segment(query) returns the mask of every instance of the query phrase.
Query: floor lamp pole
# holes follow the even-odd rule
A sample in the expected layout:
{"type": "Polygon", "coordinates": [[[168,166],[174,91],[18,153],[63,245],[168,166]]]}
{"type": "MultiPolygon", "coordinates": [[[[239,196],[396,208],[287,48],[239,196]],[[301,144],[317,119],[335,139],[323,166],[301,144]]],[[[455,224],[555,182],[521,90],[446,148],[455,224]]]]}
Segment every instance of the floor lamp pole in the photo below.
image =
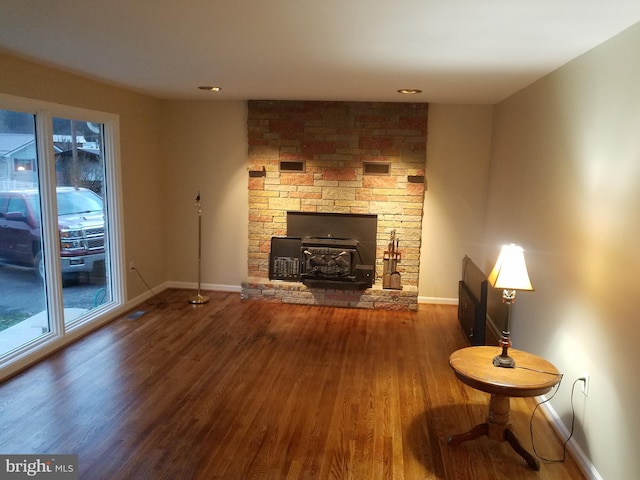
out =
{"type": "Polygon", "coordinates": [[[198,209],[198,286],[197,295],[193,296],[189,298],[189,303],[194,304],[204,304],[209,302],[209,298],[201,294],[201,212],[200,195],[199,191],[196,200],[196,205],[198,209]]]}

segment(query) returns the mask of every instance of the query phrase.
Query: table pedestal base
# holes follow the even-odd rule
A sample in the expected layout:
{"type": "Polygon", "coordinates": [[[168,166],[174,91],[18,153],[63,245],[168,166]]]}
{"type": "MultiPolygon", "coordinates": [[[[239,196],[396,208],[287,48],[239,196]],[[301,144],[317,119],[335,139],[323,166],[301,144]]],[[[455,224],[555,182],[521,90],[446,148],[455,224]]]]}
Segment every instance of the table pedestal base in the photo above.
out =
{"type": "Polygon", "coordinates": [[[468,432],[451,436],[447,439],[447,443],[454,446],[467,441],[476,439],[480,437],[485,436],[494,441],[502,442],[507,441],[512,448],[523,458],[531,469],[539,471],[540,467],[538,460],[525,450],[516,437],[509,424],[510,404],[510,398],[506,396],[493,394],[492,393],[489,408],[489,413],[487,418],[487,422],[477,425],[468,432]]]}

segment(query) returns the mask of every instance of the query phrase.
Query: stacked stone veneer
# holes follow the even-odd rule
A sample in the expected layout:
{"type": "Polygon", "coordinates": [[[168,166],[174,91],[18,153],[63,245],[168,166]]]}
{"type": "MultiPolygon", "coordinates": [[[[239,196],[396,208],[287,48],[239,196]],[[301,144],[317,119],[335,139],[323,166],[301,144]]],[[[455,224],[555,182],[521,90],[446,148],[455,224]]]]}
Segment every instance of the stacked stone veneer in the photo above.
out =
{"type": "Polygon", "coordinates": [[[414,297],[417,304],[417,289],[425,183],[418,181],[425,175],[428,104],[409,103],[327,102],[287,101],[248,101],[248,171],[254,172],[264,171],[264,176],[249,175],[249,279],[243,285],[243,298],[300,303],[334,304],[343,306],[377,308],[397,308],[414,302],[404,297],[414,297]],[[402,256],[398,269],[402,277],[403,291],[382,290],[379,278],[371,291],[325,291],[321,289],[308,289],[302,284],[268,281],[271,236],[286,236],[287,211],[378,214],[376,273],[381,276],[383,269],[383,253],[387,248],[392,230],[396,230],[402,256]],[[365,162],[379,162],[391,165],[389,175],[364,175],[363,168],[365,162]],[[280,172],[280,161],[304,161],[305,169],[301,173],[280,172]]]}

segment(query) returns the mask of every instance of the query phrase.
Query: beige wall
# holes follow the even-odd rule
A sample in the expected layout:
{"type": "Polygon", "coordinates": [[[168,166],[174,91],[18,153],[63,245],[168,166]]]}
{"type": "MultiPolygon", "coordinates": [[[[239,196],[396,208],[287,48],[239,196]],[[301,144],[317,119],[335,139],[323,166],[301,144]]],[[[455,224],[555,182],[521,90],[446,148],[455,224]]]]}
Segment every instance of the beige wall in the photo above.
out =
{"type": "Polygon", "coordinates": [[[592,375],[588,399],[579,392],[575,394],[577,440],[604,479],[640,479],[640,457],[635,453],[640,442],[640,415],[636,414],[640,397],[638,330],[640,251],[637,244],[640,237],[640,88],[640,24],[623,33],[496,106],[487,221],[488,260],[496,257],[500,245],[508,241],[522,244],[536,292],[520,293],[513,310],[512,330],[514,346],[540,354],[555,363],[566,376],[552,405],[567,425],[572,414],[569,401],[572,382],[586,370],[592,375]]]}
{"type": "MultiPolygon", "coordinates": [[[[119,115],[122,186],[124,209],[125,250],[127,261],[134,260],[150,285],[157,285],[167,280],[166,263],[157,259],[165,259],[164,222],[162,205],[163,197],[163,153],[160,148],[158,122],[161,104],[158,100],[28,62],[0,53],[0,89],[1,93],[112,113],[119,115]]],[[[127,298],[132,298],[146,291],[144,284],[133,274],[128,274],[127,298]]]]}
{"type": "Polygon", "coordinates": [[[463,256],[468,255],[477,263],[483,260],[485,251],[483,247],[484,209],[487,192],[491,139],[493,106],[442,105],[432,104],[429,109],[429,120],[427,150],[426,187],[422,236],[419,287],[419,296],[423,300],[457,299],[463,256]]]}
{"type": "Polygon", "coordinates": [[[166,226],[163,237],[168,247],[165,260],[170,281],[192,283],[197,282],[198,216],[195,198],[200,190],[202,211],[202,239],[201,282],[209,288],[238,288],[247,277],[248,220],[247,119],[246,102],[220,102],[166,101],[162,108],[162,141],[166,165],[166,175],[164,179],[164,203],[166,226]]]}
{"type": "MultiPolygon", "coordinates": [[[[193,284],[197,279],[197,212],[193,202],[199,189],[202,197],[202,284],[208,287],[236,288],[247,278],[248,196],[246,109],[246,102],[211,102],[172,101],[163,102],[161,120],[163,154],[167,160],[165,184],[166,241],[170,251],[166,262],[169,281],[193,284]]],[[[429,299],[456,299],[462,258],[466,254],[479,261],[485,253],[482,243],[482,232],[487,183],[493,106],[431,105],[427,149],[427,185],[421,254],[419,296],[429,299]]]]}

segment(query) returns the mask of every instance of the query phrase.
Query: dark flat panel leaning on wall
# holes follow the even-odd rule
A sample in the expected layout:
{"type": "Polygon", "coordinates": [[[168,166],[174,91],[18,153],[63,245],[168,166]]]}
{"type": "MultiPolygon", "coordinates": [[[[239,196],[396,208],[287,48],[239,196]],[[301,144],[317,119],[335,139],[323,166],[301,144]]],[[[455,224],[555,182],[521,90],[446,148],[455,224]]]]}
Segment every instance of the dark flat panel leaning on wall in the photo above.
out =
{"type": "Polygon", "coordinates": [[[463,330],[471,345],[485,345],[487,300],[487,290],[488,282],[485,275],[472,261],[467,255],[463,258],[462,278],[459,282],[459,291],[458,318],[461,324],[463,330]]]}

